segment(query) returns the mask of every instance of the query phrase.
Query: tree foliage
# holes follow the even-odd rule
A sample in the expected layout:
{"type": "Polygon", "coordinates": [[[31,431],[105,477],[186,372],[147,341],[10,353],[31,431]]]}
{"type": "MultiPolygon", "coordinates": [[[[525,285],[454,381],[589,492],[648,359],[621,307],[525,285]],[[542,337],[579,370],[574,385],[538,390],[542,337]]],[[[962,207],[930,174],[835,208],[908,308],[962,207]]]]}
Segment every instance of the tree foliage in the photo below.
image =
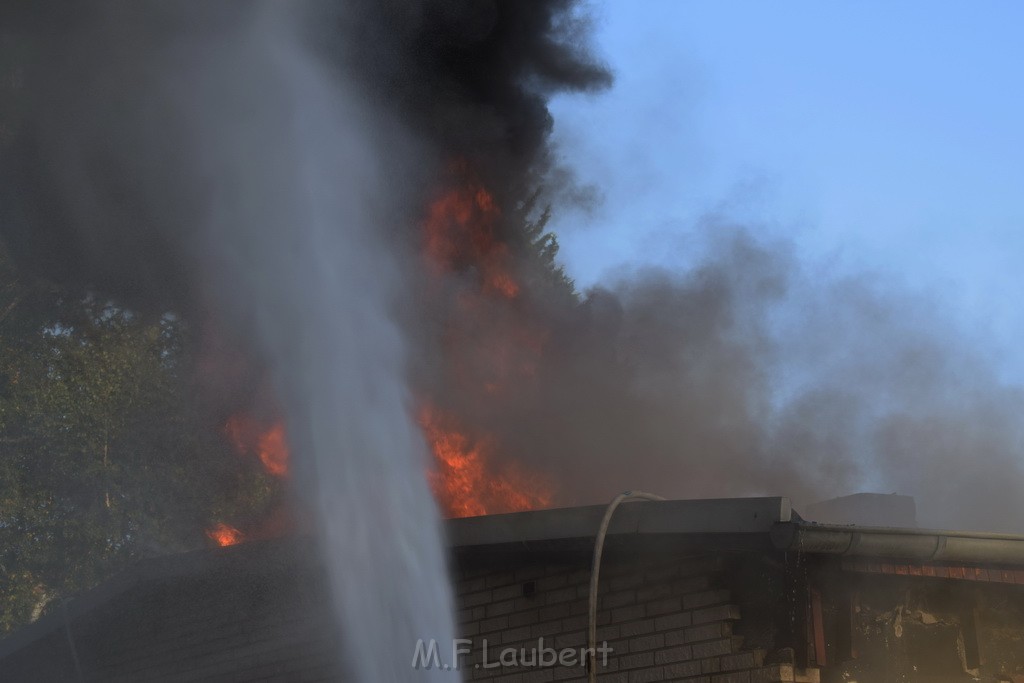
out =
{"type": "Polygon", "coordinates": [[[519,203],[512,215],[512,226],[523,245],[521,256],[532,290],[547,299],[560,303],[578,303],[578,297],[573,280],[568,277],[563,268],[557,261],[559,246],[556,234],[547,230],[552,214],[552,210],[550,204],[538,209],[538,203],[542,195],[543,187],[537,187],[519,203]]]}
{"type": "Polygon", "coordinates": [[[0,613],[0,630],[8,630],[34,618],[52,599],[87,588],[140,557],[195,548],[207,541],[204,532],[214,522],[258,514],[277,486],[255,464],[233,453],[217,427],[202,414],[195,398],[193,363],[186,325],[172,315],[147,320],[98,298],[70,299],[50,284],[25,278],[0,252],[0,613]]]}

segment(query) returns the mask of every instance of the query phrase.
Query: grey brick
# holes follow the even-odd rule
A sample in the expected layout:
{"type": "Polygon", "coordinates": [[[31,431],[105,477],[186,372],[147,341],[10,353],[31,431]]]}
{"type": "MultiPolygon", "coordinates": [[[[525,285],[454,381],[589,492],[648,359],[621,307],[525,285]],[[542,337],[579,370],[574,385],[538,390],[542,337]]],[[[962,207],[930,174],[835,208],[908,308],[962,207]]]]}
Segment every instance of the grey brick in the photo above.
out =
{"type": "Polygon", "coordinates": [[[539,620],[546,621],[565,618],[571,615],[571,603],[563,603],[544,607],[539,610],[539,620]]]}
{"type": "Polygon", "coordinates": [[[561,621],[555,620],[531,625],[531,637],[536,638],[544,636],[550,636],[562,632],[561,621]]]}
{"type": "Polygon", "coordinates": [[[493,618],[482,620],[479,624],[481,633],[491,633],[497,631],[503,630],[508,628],[508,616],[499,616],[493,618]]]}
{"type": "Polygon", "coordinates": [[[712,677],[712,683],[750,683],[750,671],[743,671],[741,672],[735,672],[713,676],[712,677]]]}
{"type": "Polygon", "coordinates": [[[532,639],[532,633],[531,626],[527,625],[516,628],[506,628],[501,634],[501,643],[503,644],[514,643],[520,641],[528,641],[532,639]]]}
{"type": "Polygon", "coordinates": [[[686,638],[684,629],[673,630],[664,632],[666,646],[673,646],[685,644],[689,642],[686,638]]]}
{"type": "Polygon", "coordinates": [[[618,657],[618,664],[620,669],[631,669],[645,667],[649,667],[654,665],[654,652],[644,652],[635,654],[628,654],[618,657]]]}
{"type": "Polygon", "coordinates": [[[544,596],[545,604],[552,604],[575,600],[577,597],[575,586],[567,586],[567,587],[546,592],[544,596]]]}
{"type": "Polygon", "coordinates": [[[557,634],[554,640],[554,647],[558,649],[573,647],[580,647],[585,645],[587,641],[587,634],[583,631],[569,633],[557,634]]]}
{"type": "Polygon", "coordinates": [[[674,679],[691,677],[700,675],[702,673],[701,668],[701,663],[698,661],[686,661],[666,665],[664,669],[668,677],[674,679]]]}
{"type": "Polygon", "coordinates": [[[631,671],[630,670],[628,679],[629,683],[649,683],[665,680],[665,673],[662,667],[655,667],[631,671]]]}
{"type": "Polygon", "coordinates": [[[678,612],[676,613],[657,617],[655,621],[655,627],[657,631],[662,631],[687,627],[691,625],[691,614],[688,612],[678,612]]]}
{"type": "Polygon", "coordinates": [[[629,683],[628,678],[628,673],[622,672],[614,672],[612,673],[603,673],[599,674],[599,679],[600,683],[629,683]]]}
{"type": "Polygon", "coordinates": [[[513,628],[525,625],[531,625],[537,623],[539,620],[539,610],[528,610],[530,611],[518,612],[509,615],[509,627],[513,628]]]}
{"type": "Polygon", "coordinates": [[[619,624],[621,637],[629,637],[642,635],[651,633],[655,631],[655,622],[652,618],[646,620],[636,621],[619,624]]]}
{"type": "Polygon", "coordinates": [[[726,637],[732,636],[732,626],[731,622],[716,622],[685,629],[685,642],[695,642],[726,637]]]}
{"type": "Polygon", "coordinates": [[[493,602],[486,606],[486,613],[487,617],[492,617],[509,614],[515,611],[515,602],[512,600],[508,600],[501,602],[493,602]]]}
{"type": "Polygon", "coordinates": [[[487,604],[492,602],[492,591],[488,590],[467,594],[459,597],[458,601],[460,608],[468,608],[487,604]]]}
{"type": "Polygon", "coordinates": [[[589,626],[589,619],[588,615],[577,615],[573,616],[567,617],[562,620],[562,626],[564,631],[581,630],[586,630],[589,626]]]}
{"type": "Polygon", "coordinates": [[[654,616],[667,613],[680,611],[681,607],[681,601],[679,597],[669,597],[646,603],[646,616],[654,616]]]}
{"type": "Polygon", "coordinates": [[[764,652],[760,650],[753,650],[747,652],[721,657],[721,670],[726,671],[754,668],[762,665],[764,657],[764,652]]]}
{"type": "Polygon", "coordinates": [[[712,657],[722,655],[727,655],[732,653],[733,642],[732,639],[720,639],[720,640],[700,642],[692,645],[693,654],[694,658],[698,658],[712,657]]]}
{"type": "Polygon", "coordinates": [[[633,605],[625,607],[618,608],[611,611],[611,618],[613,623],[620,623],[640,619],[645,616],[645,607],[642,605],[633,605]]]}
{"type": "MultiPolygon", "coordinates": [[[[566,681],[570,683],[574,683],[573,679],[578,679],[577,683],[585,683],[587,679],[586,676],[586,670],[584,666],[566,667],[560,666],[555,668],[553,672],[555,680],[566,681]]],[[[602,676],[599,680],[604,680],[602,676]]]]}
{"type": "Polygon", "coordinates": [[[633,604],[637,602],[637,592],[633,590],[626,590],[613,593],[608,593],[603,595],[599,594],[598,604],[600,609],[611,609],[633,604]]]}
{"type": "Polygon", "coordinates": [[[513,584],[493,589],[493,601],[499,601],[509,600],[523,597],[522,592],[522,585],[518,583],[513,584]]]}
{"type": "Polygon", "coordinates": [[[529,609],[537,608],[543,605],[543,596],[535,594],[529,597],[518,597],[514,598],[516,612],[529,609]]]}
{"type": "Polygon", "coordinates": [[[740,619],[740,610],[738,606],[734,605],[719,605],[721,606],[711,607],[693,611],[692,616],[692,621],[694,625],[716,621],[736,620],[740,619]]]}
{"type": "Polygon", "coordinates": [[[553,680],[554,674],[552,668],[543,668],[524,673],[522,679],[522,683],[546,683],[553,680]]]}
{"type": "Polygon", "coordinates": [[[653,634],[634,638],[629,641],[630,652],[639,652],[647,650],[652,650],[664,647],[664,636],[660,634],[653,634]]]}
{"type": "Polygon", "coordinates": [[[675,647],[668,647],[660,650],[655,653],[655,660],[657,664],[665,664],[693,659],[693,655],[691,647],[687,646],[677,646],[675,647]]]}

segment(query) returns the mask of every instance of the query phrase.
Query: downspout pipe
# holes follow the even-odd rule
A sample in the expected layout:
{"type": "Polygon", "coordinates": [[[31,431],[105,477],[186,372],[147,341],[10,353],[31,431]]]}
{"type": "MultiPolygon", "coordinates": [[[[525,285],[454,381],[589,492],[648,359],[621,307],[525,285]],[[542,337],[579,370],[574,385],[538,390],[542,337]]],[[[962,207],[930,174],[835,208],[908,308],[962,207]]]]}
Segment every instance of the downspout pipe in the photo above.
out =
{"type": "Polygon", "coordinates": [[[602,554],[606,536],[613,514],[621,503],[632,500],[661,501],[666,500],[657,495],[641,491],[625,491],[614,498],[606,509],[596,536],[589,589],[588,612],[588,642],[587,661],[588,683],[596,683],[597,678],[596,657],[596,641],[597,611],[599,578],[602,554]]]}

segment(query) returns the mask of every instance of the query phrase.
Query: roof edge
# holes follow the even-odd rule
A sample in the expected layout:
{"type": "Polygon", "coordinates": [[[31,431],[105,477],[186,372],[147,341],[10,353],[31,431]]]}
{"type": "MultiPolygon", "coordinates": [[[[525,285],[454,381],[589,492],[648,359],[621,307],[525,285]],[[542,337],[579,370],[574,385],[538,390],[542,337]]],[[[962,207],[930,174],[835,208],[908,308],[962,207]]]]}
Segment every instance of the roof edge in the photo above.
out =
{"type": "Polygon", "coordinates": [[[1024,565],[1024,537],[1007,534],[968,532],[826,524],[799,521],[777,523],[771,531],[772,541],[776,548],[814,554],[833,554],[845,556],[908,560],[928,562],[958,562],[976,564],[1024,565]]]}
{"type": "MultiPolygon", "coordinates": [[[[747,498],[650,501],[628,501],[618,508],[608,529],[608,536],[634,534],[724,534],[769,533],[775,524],[792,521],[793,513],[789,499],[784,497],[755,497],[747,498]]],[[[473,547],[591,537],[596,535],[606,509],[604,505],[530,511],[446,520],[445,527],[449,547],[456,548],[473,547]]]]}

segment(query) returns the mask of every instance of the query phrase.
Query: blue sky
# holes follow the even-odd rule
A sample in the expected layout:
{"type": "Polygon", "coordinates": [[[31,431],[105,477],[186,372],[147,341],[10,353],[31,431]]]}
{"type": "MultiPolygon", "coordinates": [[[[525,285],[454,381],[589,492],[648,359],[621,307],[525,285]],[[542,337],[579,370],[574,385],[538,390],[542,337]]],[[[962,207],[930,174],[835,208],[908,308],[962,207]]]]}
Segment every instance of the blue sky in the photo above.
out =
{"type": "Polygon", "coordinates": [[[592,213],[562,211],[555,220],[568,270],[584,288],[618,265],[652,262],[679,268],[690,262],[697,220],[712,211],[752,224],[761,233],[792,240],[807,263],[850,272],[880,272],[911,290],[928,292],[944,300],[957,323],[977,331],[992,329],[995,346],[1011,355],[1011,365],[1024,371],[1024,350],[1014,351],[1023,334],[1024,255],[1024,2],[788,3],[646,0],[594,3],[596,51],[616,72],[613,90],[593,96],[561,96],[553,102],[559,151],[583,181],[600,187],[605,201],[592,213]]]}

